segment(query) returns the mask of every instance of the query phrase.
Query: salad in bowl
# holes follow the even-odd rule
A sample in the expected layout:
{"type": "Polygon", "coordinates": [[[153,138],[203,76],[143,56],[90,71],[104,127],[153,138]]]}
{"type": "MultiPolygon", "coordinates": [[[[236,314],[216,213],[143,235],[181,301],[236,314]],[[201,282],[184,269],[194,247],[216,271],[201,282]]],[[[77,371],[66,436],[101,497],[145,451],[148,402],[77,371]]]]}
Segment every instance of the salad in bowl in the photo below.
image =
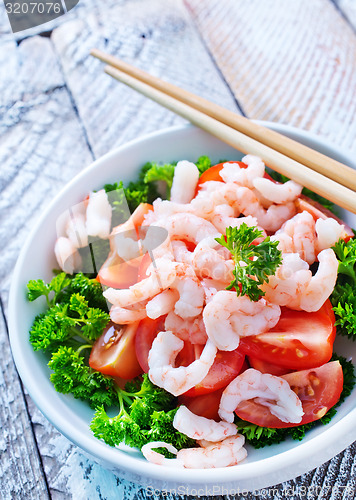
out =
{"type": "Polygon", "coordinates": [[[170,162],[151,154],[134,181],[112,177],[113,167],[103,182],[71,193],[72,204],[56,206],[56,235],[46,246],[51,248],[54,276],[31,276],[27,283],[28,310],[34,307],[29,329],[29,342],[42,363],[49,363],[45,371],[62,403],[80,401],[92,411],[88,432],[92,441],[108,445],[118,454],[130,454],[129,449],[140,450],[152,471],[161,468],[180,469],[184,475],[191,469],[237,469],[249,466],[250,454],[263,453],[267,446],[285,448],[314,432],[317,437],[337,413],[337,408],[351,394],[355,379],[352,361],[335,347],[335,339],[354,336],[356,310],[353,290],[356,279],[356,244],[349,220],[340,219],[330,202],[304,190],[302,186],[267,169],[261,159],[251,155],[242,156],[225,146],[224,154],[215,160],[206,155],[193,158],[191,152],[182,160],[170,162]]]}

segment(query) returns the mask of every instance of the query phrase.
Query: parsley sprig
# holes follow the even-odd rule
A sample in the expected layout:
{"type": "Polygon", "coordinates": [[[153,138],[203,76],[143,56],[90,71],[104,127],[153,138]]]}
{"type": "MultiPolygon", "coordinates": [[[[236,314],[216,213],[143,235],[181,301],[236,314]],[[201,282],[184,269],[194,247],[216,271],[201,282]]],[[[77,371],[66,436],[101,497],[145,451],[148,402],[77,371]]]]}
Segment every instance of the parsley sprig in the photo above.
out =
{"type": "Polygon", "coordinates": [[[333,249],[339,261],[337,282],[330,298],[336,318],[336,325],[339,333],[347,336],[354,340],[356,339],[356,239],[352,238],[347,242],[341,239],[336,243],[333,249]]]}
{"type": "Polygon", "coordinates": [[[231,252],[235,265],[233,272],[235,277],[227,288],[228,290],[235,289],[238,296],[242,295],[246,295],[253,301],[258,301],[264,294],[260,287],[264,283],[269,281],[269,276],[275,274],[276,270],[282,262],[282,253],[277,247],[278,241],[272,242],[268,236],[260,243],[256,245],[252,243],[264,233],[256,227],[249,227],[243,222],[240,227],[231,227],[226,228],[226,234],[215,240],[231,252]]]}

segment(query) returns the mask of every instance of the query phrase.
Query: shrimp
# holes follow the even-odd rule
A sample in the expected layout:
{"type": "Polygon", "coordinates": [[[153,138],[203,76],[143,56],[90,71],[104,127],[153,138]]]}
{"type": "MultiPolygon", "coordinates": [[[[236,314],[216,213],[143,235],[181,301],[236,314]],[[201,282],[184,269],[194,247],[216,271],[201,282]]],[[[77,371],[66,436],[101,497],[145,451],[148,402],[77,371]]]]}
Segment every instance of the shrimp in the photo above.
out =
{"type": "Polygon", "coordinates": [[[243,157],[241,161],[248,166],[245,168],[241,168],[238,163],[224,163],[223,168],[219,173],[221,178],[227,183],[230,182],[236,183],[242,186],[250,188],[254,188],[254,180],[263,177],[265,170],[265,166],[260,158],[249,154],[243,157]]]}
{"type": "Polygon", "coordinates": [[[206,330],[208,336],[220,350],[231,351],[238,347],[241,336],[257,335],[265,332],[277,324],[281,314],[280,307],[274,304],[270,304],[263,298],[256,302],[252,302],[247,296],[237,296],[236,292],[224,290],[216,293],[213,298],[205,307],[203,313],[203,318],[206,330]]]}
{"type": "Polygon", "coordinates": [[[208,221],[191,213],[177,213],[177,214],[159,219],[153,225],[161,227],[168,231],[170,238],[189,241],[196,244],[204,238],[211,236],[215,236],[217,232],[214,226],[208,221]]]}
{"type": "Polygon", "coordinates": [[[165,322],[165,329],[171,331],[179,338],[184,341],[188,340],[192,344],[204,345],[208,339],[208,338],[202,316],[201,314],[195,318],[183,319],[174,312],[172,311],[168,313],[165,322]]]}
{"type": "Polygon", "coordinates": [[[192,252],[189,251],[186,244],[182,241],[177,240],[173,240],[171,243],[174,257],[174,261],[184,263],[192,266],[192,252]]]}
{"type": "Polygon", "coordinates": [[[62,270],[69,274],[73,274],[75,270],[80,268],[81,264],[81,257],[76,247],[75,247],[70,239],[62,236],[57,239],[55,244],[54,251],[57,261],[59,265],[62,270]]]}
{"type": "Polygon", "coordinates": [[[184,319],[193,318],[199,315],[202,311],[204,304],[205,297],[204,290],[198,278],[194,275],[187,275],[189,271],[182,275],[180,272],[176,279],[171,286],[179,292],[179,298],[175,304],[174,310],[177,315],[184,319]]]}
{"type": "Polygon", "coordinates": [[[303,211],[284,223],[280,229],[271,237],[271,241],[279,241],[278,245],[278,249],[285,253],[298,253],[303,260],[310,264],[314,263],[319,252],[330,247],[337,242],[344,232],[344,226],[340,224],[333,218],[319,219],[315,222],[313,217],[308,211],[303,211]]]}
{"type": "Polygon", "coordinates": [[[338,266],[338,261],[332,249],[325,249],[318,254],[319,266],[317,271],[314,277],[308,268],[308,264],[300,258],[299,254],[284,254],[282,264],[277,270],[275,275],[270,277],[269,282],[263,284],[262,289],[265,293],[265,299],[280,306],[285,305],[292,309],[310,312],[319,310],[332,292],[336,283],[338,266]]]}
{"type": "Polygon", "coordinates": [[[236,194],[235,206],[237,206],[240,212],[246,216],[250,215],[256,218],[259,225],[263,227],[266,231],[273,232],[277,231],[282,225],[285,222],[293,216],[296,212],[296,208],[294,202],[288,202],[282,205],[272,205],[266,209],[260,203],[256,195],[251,189],[244,187],[238,187],[236,194]]]}
{"type": "Polygon", "coordinates": [[[324,219],[319,218],[315,223],[315,229],[317,236],[317,251],[320,252],[325,249],[329,248],[335,244],[343,235],[345,231],[345,225],[341,224],[336,220],[332,218],[328,218],[324,219]]]}
{"type": "Polygon", "coordinates": [[[109,287],[103,294],[107,300],[116,306],[126,307],[153,297],[167,288],[173,283],[177,275],[177,271],[180,264],[173,262],[168,259],[160,258],[155,261],[155,266],[150,265],[147,271],[149,275],[148,277],[133,285],[127,289],[121,289],[117,290],[109,287]]]}
{"type": "Polygon", "coordinates": [[[289,220],[285,222],[279,230],[271,237],[271,241],[279,241],[278,245],[278,249],[284,253],[298,253],[302,260],[306,261],[309,265],[316,261],[316,255],[315,251],[317,235],[315,229],[315,222],[311,214],[305,211],[297,214],[289,220]]]}
{"type": "Polygon", "coordinates": [[[187,161],[179,161],[176,166],[174,170],[174,174],[172,186],[171,191],[171,200],[174,202],[185,203],[189,203],[194,196],[196,188],[199,178],[199,171],[195,164],[191,162],[187,161]]]}
{"type": "Polygon", "coordinates": [[[104,239],[109,237],[110,232],[112,211],[107,195],[104,189],[103,189],[95,193],[90,193],[86,213],[86,224],[87,234],[93,236],[97,236],[104,239]]]}
{"type": "Polygon", "coordinates": [[[206,443],[208,446],[185,449],[181,449],[177,454],[177,459],[182,462],[185,468],[218,468],[236,465],[247,457],[247,451],[243,446],[245,442],[245,439],[243,435],[237,434],[236,436],[232,436],[216,443],[206,443]]]}
{"type": "Polygon", "coordinates": [[[241,402],[253,399],[258,403],[269,408],[270,412],[283,422],[298,423],[301,421],[304,413],[300,399],[290,387],[287,381],[282,378],[265,373],[264,374],[252,368],[250,368],[235,378],[223,391],[218,412],[221,418],[226,421],[232,423],[234,419],[234,411],[241,402]]]}
{"type": "Polygon", "coordinates": [[[214,362],[217,350],[214,344],[209,339],[202,352],[200,357],[187,366],[182,366],[175,368],[173,364],[177,354],[184,348],[184,342],[173,334],[171,331],[163,331],[158,333],[152,344],[151,350],[149,352],[148,360],[149,370],[148,375],[151,381],[158,386],[166,390],[175,396],[182,394],[190,389],[203,380],[214,362]]]}
{"type": "Polygon", "coordinates": [[[146,309],[144,308],[137,309],[123,308],[119,306],[113,306],[110,311],[110,317],[113,322],[119,324],[127,324],[144,319],[147,316],[146,309]]]}
{"type": "Polygon", "coordinates": [[[232,272],[234,268],[234,264],[229,254],[230,260],[226,260],[223,255],[215,249],[221,247],[215,238],[221,235],[217,233],[213,236],[210,236],[200,241],[200,242],[196,247],[192,255],[192,264],[198,277],[208,277],[228,283],[230,283],[233,278],[232,272]]]}
{"type": "Polygon", "coordinates": [[[216,442],[237,434],[237,427],[234,423],[221,422],[217,422],[214,420],[199,416],[193,413],[185,406],[181,404],[176,413],[173,422],[173,427],[182,433],[195,440],[206,440],[212,442],[216,442]]]}
{"type": "Polygon", "coordinates": [[[152,319],[156,319],[161,316],[169,313],[173,308],[179,297],[179,292],[173,289],[169,288],[162,292],[157,295],[147,303],[146,308],[146,312],[148,317],[152,319]]]}
{"type": "Polygon", "coordinates": [[[291,180],[286,182],[282,184],[276,183],[269,179],[261,177],[253,179],[253,186],[263,198],[278,205],[293,201],[300,195],[303,188],[301,185],[291,180]]]}
{"type": "Polygon", "coordinates": [[[141,451],[144,456],[148,461],[157,465],[162,465],[178,467],[183,467],[183,461],[175,458],[171,459],[167,459],[161,454],[155,451],[154,452],[154,448],[164,448],[168,450],[171,454],[177,455],[178,451],[174,446],[168,443],[161,441],[152,441],[154,442],[149,442],[142,446],[141,451]]]}
{"type": "Polygon", "coordinates": [[[211,301],[216,293],[221,290],[225,290],[226,288],[226,283],[216,280],[208,278],[205,278],[201,280],[205,295],[205,302],[207,303],[211,301]]]}
{"type": "Polygon", "coordinates": [[[212,223],[220,233],[225,233],[227,227],[240,227],[243,222],[250,227],[257,226],[257,218],[250,216],[237,218],[234,214],[235,214],[235,210],[231,206],[227,205],[218,205],[215,209],[213,215],[209,218],[212,223]]]}

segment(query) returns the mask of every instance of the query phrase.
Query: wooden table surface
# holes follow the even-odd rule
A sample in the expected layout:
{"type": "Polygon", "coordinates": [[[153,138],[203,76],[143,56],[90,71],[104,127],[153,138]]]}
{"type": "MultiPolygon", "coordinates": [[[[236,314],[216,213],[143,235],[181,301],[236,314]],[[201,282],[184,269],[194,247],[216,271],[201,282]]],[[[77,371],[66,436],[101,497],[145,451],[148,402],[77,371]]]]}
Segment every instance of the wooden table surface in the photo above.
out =
{"type": "MultiPolygon", "coordinates": [[[[34,405],[23,386],[12,361],[7,332],[7,304],[12,271],[25,238],[48,203],[61,187],[93,160],[119,145],[149,132],[185,122],[178,117],[104,75],[101,64],[87,55],[91,47],[98,47],[157,75],[251,118],[281,122],[309,130],[346,149],[356,151],[356,0],[351,0],[82,0],[71,12],[49,24],[15,36],[11,31],[2,3],[0,9],[0,185],[1,235],[0,290],[2,314],[0,318],[0,497],[6,499],[140,499],[153,498],[149,493],[101,467],[54,429],[34,405]]],[[[356,496],[355,443],[334,459],[309,473],[276,487],[273,498],[314,499],[352,499],[356,496]]],[[[271,493],[262,492],[245,498],[272,498],[271,493]]],[[[161,498],[178,498],[172,494],[161,498]]]]}

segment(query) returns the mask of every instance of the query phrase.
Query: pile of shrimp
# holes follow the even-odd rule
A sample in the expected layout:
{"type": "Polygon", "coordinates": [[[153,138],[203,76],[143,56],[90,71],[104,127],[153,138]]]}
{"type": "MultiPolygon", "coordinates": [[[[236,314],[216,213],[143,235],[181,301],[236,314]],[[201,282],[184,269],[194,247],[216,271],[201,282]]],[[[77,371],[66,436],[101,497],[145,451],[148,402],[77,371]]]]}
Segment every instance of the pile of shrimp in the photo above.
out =
{"type": "MultiPolygon", "coordinates": [[[[140,250],[149,249],[152,262],[142,280],[126,289],[108,288],[103,294],[111,305],[110,316],[115,323],[128,324],[148,317],[154,319],[165,316],[164,328],[154,340],[148,358],[150,381],[177,397],[203,381],[214,362],[218,350],[231,351],[238,347],[240,338],[267,332],[278,323],[282,306],[305,311],[318,311],[336,285],[338,262],[331,247],[343,233],[345,227],[332,218],[316,219],[306,211],[298,213],[296,202],[303,188],[292,180],[280,185],[265,176],[265,164],[258,158],[249,154],[241,160],[247,168],[241,168],[238,163],[224,163],[219,181],[208,181],[198,186],[199,173],[195,163],[180,161],[175,168],[170,200],[155,199],[152,209],[143,216],[142,225],[146,227],[140,250]],[[215,241],[230,226],[239,227],[242,223],[260,228],[263,238],[268,235],[278,243],[283,259],[275,275],[262,288],[266,295],[256,302],[225,289],[233,278],[234,263],[228,250],[215,241]],[[175,366],[175,360],[186,340],[204,346],[199,358],[187,366],[175,366]],[[150,238],[157,227],[166,230],[166,239],[154,249],[150,238]],[[309,267],[318,261],[317,271],[313,274],[309,267]]],[[[299,423],[303,415],[302,403],[284,379],[252,369],[248,369],[236,377],[223,391],[219,409],[220,422],[195,415],[185,406],[180,406],[173,421],[174,428],[197,441],[197,447],[178,451],[169,443],[158,442],[146,444],[141,451],[149,461],[166,466],[211,468],[235,465],[246,457],[244,439],[233,422],[234,409],[243,401],[255,399],[283,422],[299,423]],[[164,446],[177,456],[173,459],[166,459],[153,449],[164,446]]],[[[85,211],[74,214],[64,225],[63,233],[57,241],[55,251],[60,267],[72,273],[78,262],[78,248],[86,243],[89,234],[105,238],[110,237],[111,258],[116,255],[127,260],[137,258],[137,247],[130,238],[125,238],[123,231],[134,228],[140,216],[140,206],[126,223],[114,228],[110,236],[111,210],[104,190],[90,195],[85,211]]]]}

